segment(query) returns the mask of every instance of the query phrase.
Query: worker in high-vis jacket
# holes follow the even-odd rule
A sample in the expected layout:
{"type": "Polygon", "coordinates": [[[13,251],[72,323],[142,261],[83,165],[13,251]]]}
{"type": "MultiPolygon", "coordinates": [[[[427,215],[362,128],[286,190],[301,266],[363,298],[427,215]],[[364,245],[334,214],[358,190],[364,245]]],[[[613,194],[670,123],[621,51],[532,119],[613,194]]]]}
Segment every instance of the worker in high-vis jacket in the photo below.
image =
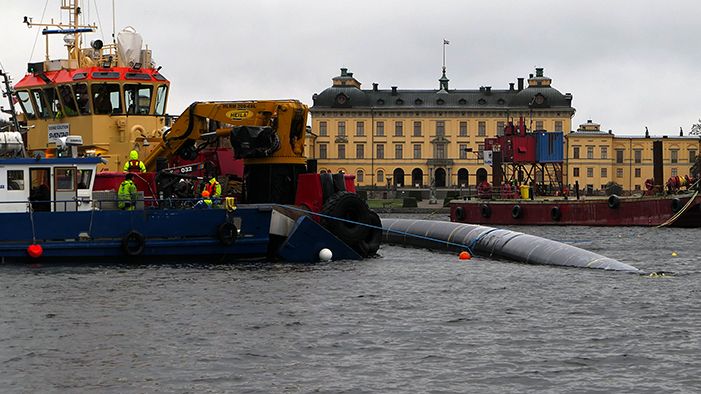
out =
{"type": "Polygon", "coordinates": [[[201,209],[208,209],[212,208],[212,200],[210,199],[210,195],[208,191],[204,189],[201,193],[201,199],[195,204],[194,208],[201,209]]]}
{"type": "Polygon", "coordinates": [[[217,201],[221,198],[221,191],[222,189],[220,184],[217,180],[216,177],[212,177],[205,186],[204,190],[208,192],[212,200],[217,201]]]}
{"type": "Polygon", "coordinates": [[[143,162],[139,158],[138,152],[135,150],[130,151],[130,160],[126,162],[123,168],[124,172],[146,172],[146,168],[143,162]]]}
{"type": "Polygon", "coordinates": [[[123,210],[135,210],[138,195],[136,186],[133,181],[133,173],[127,173],[124,181],[120,185],[118,192],[118,207],[123,210]]]}

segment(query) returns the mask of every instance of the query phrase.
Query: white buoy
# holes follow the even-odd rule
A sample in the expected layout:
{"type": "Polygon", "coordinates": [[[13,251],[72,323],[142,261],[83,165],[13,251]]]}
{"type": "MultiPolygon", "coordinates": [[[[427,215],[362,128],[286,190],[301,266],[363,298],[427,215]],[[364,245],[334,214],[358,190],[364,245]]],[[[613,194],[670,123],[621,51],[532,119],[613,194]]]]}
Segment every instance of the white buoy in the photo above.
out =
{"type": "Polygon", "coordinates": [[[330,261],[332,258],[333,257],[332,252],[331,250],[327,248],[324,248],[320,250],[319,255],[319,259],[322,261],[330,261]]]}

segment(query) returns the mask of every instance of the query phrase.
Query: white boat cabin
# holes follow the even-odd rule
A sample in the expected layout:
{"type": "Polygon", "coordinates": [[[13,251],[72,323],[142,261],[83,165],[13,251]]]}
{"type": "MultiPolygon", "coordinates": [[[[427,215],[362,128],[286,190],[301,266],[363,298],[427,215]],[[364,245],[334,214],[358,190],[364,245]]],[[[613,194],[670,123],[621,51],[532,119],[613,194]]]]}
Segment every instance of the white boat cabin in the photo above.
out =
{"type": "Polygon", "coordinates": [[[95,178],[97,165],[103,162],[101,158],[93,157],[78,158],[67,157],[63,158],[6,158],[0,159],[0,212],[27,212],[30,207],[35,211],[86,211],[91,209],[92,190],[95,178]]]}

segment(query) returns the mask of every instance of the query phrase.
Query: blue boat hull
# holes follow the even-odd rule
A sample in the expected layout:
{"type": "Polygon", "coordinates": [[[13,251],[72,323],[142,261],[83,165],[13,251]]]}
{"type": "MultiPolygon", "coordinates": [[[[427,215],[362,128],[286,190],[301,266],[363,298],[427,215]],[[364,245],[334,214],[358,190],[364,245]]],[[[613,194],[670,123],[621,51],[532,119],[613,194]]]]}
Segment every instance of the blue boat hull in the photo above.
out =
{"type": "Polygon", "coordinates": [[[233,213],[222,209],[192,210],[170,210],[152,209],[129,211],[42,212],[26,213],[3,213],[4,224],[0,230],[0,258],[1,262],[26,261],[46,261],[54,259],[106,258],[119,259],[129,262],[152,257],[211,256],[238,258],[264,258],[268,253],[271,206],[241,206],[233,213]],[[231,243],[222,240],[219,230],[223,223],[237,223],[239,230],[238,237],[231,243]],[[43,252],[39,258],[29,258],[27,247],[34,243],[41,245],[43,252]],[[138,240],[131,242],[125,247],[125,237],[135,232],[143,236],[140,246],[138,240]]]}

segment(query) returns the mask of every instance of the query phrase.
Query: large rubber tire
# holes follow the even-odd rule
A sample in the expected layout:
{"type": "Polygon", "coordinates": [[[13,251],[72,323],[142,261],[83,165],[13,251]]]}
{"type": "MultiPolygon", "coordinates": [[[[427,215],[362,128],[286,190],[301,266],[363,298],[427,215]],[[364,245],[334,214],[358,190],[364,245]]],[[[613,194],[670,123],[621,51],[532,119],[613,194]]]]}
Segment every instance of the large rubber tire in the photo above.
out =
{"type": "Polygon", "coordinates": [[[678,198],[673,198],[671,204],[673,213],[677,213],[680,209],[681,211],[682,205],[681,200],[678,198]]]}
{"type": "Polygon", "coordinates": [[[465,219],[465,212],[463,207],[461,206],[459,206],[455,208],[455,218],[458,220],[456,221],[463,222],[465,219]]]}
{"type": "Polygon", "coordinates": [[[559,221],[561,218],[561,212],[559,207],[557,206],[555,206],[551,208],[551,219],[554,221],[559,221]]]}
{"type": "Polygon", "coordinates": [[[145,238],[139,231],[131,230],[122,240],[122,249],[125,254],[129,256],[138,256],[142,254],[144,250],[145,246],[145,238]]]}
{"type": "Polygon", "coordinates": [[[491,208],[488,204],[484,203],[480,205],[480,210],[481,216],[485,218],[489,218],[491,215],[491,208]]]}
{"type": "Polygon", "coordinates": [[[609,196],[608,201],[608,207],[612,209],[617,209],[620,205],[620,199],[617,195],[613,194],[609,196]]]}
{"type": "Polygon", "coordinates": [[[369,228],[369,234],[365,239],[358,242],[356,250],[361,256],[366,257],[375,256],[381,244],[382,236],[382,223],[378,214],[371,211],[370,214],[372,228],[369,228]]]}
{"type": "Polygon", "coordinates": [[[517,219],[521,217],[522,215],[522,210],[521,206],[517,204],[512,207],[512,211],[511,214],[513,219],[517,219]]]}
{"type": "Polygon", "coordinates": [[[219,225],[217,231],[217,235],[219,240],[223,245],[228,246],[233,245],[237,238],[238,234],[238,230],[236,226],[232,223],[225,222],[219,225]]]}
{"type": "Polygon", "coordinates": [[[359,197],[353,193],[343,191],[336,193],[329,198],[322,208],[321,213],[323,215],[320,222],[324,227],[348,245],[355,248],[358,242],[367,238],[370,232],[370,228],[362,224],[371,224],[372,220],[371,213],[366,203],[359,197]],[[337,220],[333,218],[339,218],[347,221],[337,220]]]}

